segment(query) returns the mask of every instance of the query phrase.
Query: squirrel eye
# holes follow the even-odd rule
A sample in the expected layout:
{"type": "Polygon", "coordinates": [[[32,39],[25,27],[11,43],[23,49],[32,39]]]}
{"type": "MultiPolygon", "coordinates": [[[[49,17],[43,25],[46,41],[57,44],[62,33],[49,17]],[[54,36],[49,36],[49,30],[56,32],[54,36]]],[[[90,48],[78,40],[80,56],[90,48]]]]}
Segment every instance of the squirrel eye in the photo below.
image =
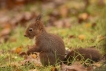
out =
{"type": "Polygon", "coordinates": [[[33,31],[33,28],[29,28],[29,31],[33,31]]]}

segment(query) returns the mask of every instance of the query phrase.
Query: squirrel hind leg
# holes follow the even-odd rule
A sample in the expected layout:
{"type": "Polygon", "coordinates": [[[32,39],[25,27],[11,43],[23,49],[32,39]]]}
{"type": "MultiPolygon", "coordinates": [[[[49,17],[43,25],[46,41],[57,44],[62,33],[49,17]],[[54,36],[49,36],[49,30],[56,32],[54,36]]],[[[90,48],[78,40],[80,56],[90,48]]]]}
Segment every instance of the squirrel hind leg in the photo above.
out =
{"type": "Polygon", "coordinates": [[[55,65],[56,61],[54,55],[51,55],[45,52],[41,52],[43,53],[40,53],[40,59],[43,66],[54,65],[55,65]]]}

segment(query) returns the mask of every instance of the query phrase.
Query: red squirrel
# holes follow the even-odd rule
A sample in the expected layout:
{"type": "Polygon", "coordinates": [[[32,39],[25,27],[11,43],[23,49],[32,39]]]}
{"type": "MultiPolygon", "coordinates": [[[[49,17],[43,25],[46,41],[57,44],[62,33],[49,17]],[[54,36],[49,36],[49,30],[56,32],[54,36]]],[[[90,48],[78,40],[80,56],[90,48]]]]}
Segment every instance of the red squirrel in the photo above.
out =
{"type": "Polygon", "coordinates": [[[32,47],[31,45],[31,48],[26,52],[28,55],[34,52],[39,52],[39,54],[41,62],[44,66],[49,65],[54,65],[58,62],[60,62],[64,59],[65,55],[65,46],[63,41],[62,38],[59,37],[59,36],[52,34],[51,34],[46,31],[44,26],[41,20],[41,16],[40,15],[35,19],[34,23],[30,24],[26,30],[26,31],[24,36],[30,38],[31,39],[35,38],[35,43],[32,47]]]}
{"type": "Polygon", "coordinates": [[[32,39],[35,37],[35,44],[26,52],[28,55],[34,52],[39,52],[40,59],[42,64],[45,66],[50,65],[54,65],[59,62],[63,61],[63,62],[68,60],[66,59],[72,60],[73,57],[78,56],[77,59],[81,59],[81,57],[77,55],[81,54],[86,60],[88,58],[94,61],[99,61],[101,57],[101,55],[97,49],[93,48],[79,48],[69,52],[66,56],[65,58],[65,46],[63,41],[59,36],[52,34],[51,34],[46,31],[44,26],[41,20],[41,16],[38,16],[34,22],[27,27],[29,28],[27,28],[24,36],[29,38],[32,39]]]}

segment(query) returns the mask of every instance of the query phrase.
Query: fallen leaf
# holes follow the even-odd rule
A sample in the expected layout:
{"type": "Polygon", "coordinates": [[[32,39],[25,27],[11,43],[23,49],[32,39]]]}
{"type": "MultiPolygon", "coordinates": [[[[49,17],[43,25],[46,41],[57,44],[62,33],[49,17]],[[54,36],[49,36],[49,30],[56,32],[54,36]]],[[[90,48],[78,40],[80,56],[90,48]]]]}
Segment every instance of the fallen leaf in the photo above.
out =
{"type": "Polygon", "coordinates": [[[11,28],[12,25],[10,23],[6,23],[4,26],[4,28],[11,28]]]}
{"type": "Polygon", "coordinates": [[[89,14],[87,13],[83,13],[79,15],[78,18],[78,22],[81,23],[84,21],[87,21],[89,17],[89,14]]]}
{"type": "Polygon", "coordinates": [[[9,36],[7,35],[0,37],[0,42],[2,43],[3,42],[7,42],[9,38],[9,36]]]}
{"type": "Polygon", "coordinates": [[[0,17],[0,23],[5,23],[9,21],[10,20],[9,15],[8,17],[6,13],[5,13],[1,16],[0,17]]]}
{"type": "Polygon", "coordinates": [[[17,68],[17,67],[21,65],[17,62],[12,62],[10,65],[13,67],[17,68]]]}
{"type": "Polygon", "coordinates": [[[95,23],[93,23],[92,26],[92,28],[95,28],[97,24],[95,23]]]}
{"type": "Polygon", "coordinates": [[[30,54],[31,57],[35,59],[37,58],[37,55],[35,54],[30,54]]]}
{"type": "Polygon", "coordinates": [[[20,46],[15,49],[15,53],[20,54],[18,53],[22,52],[22,48],[24,47],[20,46]]]}
{"type": "Polygon", "coordinates": [[[52,71],[58,71],[56,67],[52,67],[51,70],[52,71]]]}
{"type": "Polygon", "coordinates": [[[5,36],[10,34],[11,30],[10,28],[4,28],[0,33],[0,37],[5,36]]]}
{"type": "Polygon", "coordinates": [[[90,28],[91,27],[91,23],[86,23],[85,26],[86,28],[90,28]]]}
{"type": "Polygon", "coordinates": [[[70,35],[69,38],[76,38],[76,36],[74,35],[70,35]]]}
{"type": "Polygon", "coordinates": [[[59,71],[87,71],[85,67],[83,66],[81,66],[83,65],[78,62],[75,62],[75,63],[69,66],[64,64],[63,64],[60,66],[61,70],[59,71]]]}
{"type": "Polygon", "coordinates": [[[89,66],[88,68],[87,66],[87,71],[94,71],[94,67],[93,66],[89,66]]]}
{"type": "Polygon", "coordinates": [[[35,66],[42,66],[42,62],[41,64],[40,59],[38,52],[37,55],[28,55],[30,56],[26,55],[24,57],[25,60],[21,61],[21,65],[27,65],[33,63],[34,63],[35,66]],[[36,57],[36,58],[35,59],[35,57],[36,57]]]}
{"type": "Polygon", "coordinates": [[[97,67],[99,67],[103,65],[100,63],[93,63],[95,64],[91,64],[97,67]]]}
{"type": "Polygon", "coordinates": [[[71,23],[70,25],[71,20],[72,19],[69,18],[60,20],[54,22],[54,25],[59,28],[67,28],[71,27],[71,23]]]}
{"type": "Polygon", "coordinates": [[[104,0],[99,0],[97,1],[99,6],[105,6],[104,0]]]}
{"type": "Polygon", "coordinates": [[[83,13],[79,15],[79,18],[83,18],[81,19],[86,20],[87,19],[89,15],[87,13],[83,13]]]}
{"type": "Polygon", "coordinates": [[[15,38],[10,38],[9,41],[12,42],[16,42],[18,40],[15,38]]]}
{"type": "Polygon", "coordinates": [[[84,40],[86,38],[85,35],[82,34],[77,37],[81,40],[84,40]]]}
{"type": "Polygon", "coordinates": [[[32,70],[28,70],[31,71],[39,71],[36,69],[30,69],[32,70]]]}
{"type": "Polygon", "coordinates": [[[65,18],[69,15],[68,14],[69,11],[67,6],[63,5],[64,6],[61,6],[59,10],[60,10],[60,13],[63,18],[65,18]]]}

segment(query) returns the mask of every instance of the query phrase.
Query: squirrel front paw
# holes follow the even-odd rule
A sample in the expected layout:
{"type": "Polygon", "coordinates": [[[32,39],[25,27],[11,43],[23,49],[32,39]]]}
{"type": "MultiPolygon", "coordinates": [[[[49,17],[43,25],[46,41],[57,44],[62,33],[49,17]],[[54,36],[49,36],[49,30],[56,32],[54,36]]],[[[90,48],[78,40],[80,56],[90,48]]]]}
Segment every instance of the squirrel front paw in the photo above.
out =
{"type": "Polygon", "coordinates": [[[28,47],[27,45],[28,49],[26,53],[28,55],[30,55],[32,52],[32,46],[28,45],[28,47]]]}

